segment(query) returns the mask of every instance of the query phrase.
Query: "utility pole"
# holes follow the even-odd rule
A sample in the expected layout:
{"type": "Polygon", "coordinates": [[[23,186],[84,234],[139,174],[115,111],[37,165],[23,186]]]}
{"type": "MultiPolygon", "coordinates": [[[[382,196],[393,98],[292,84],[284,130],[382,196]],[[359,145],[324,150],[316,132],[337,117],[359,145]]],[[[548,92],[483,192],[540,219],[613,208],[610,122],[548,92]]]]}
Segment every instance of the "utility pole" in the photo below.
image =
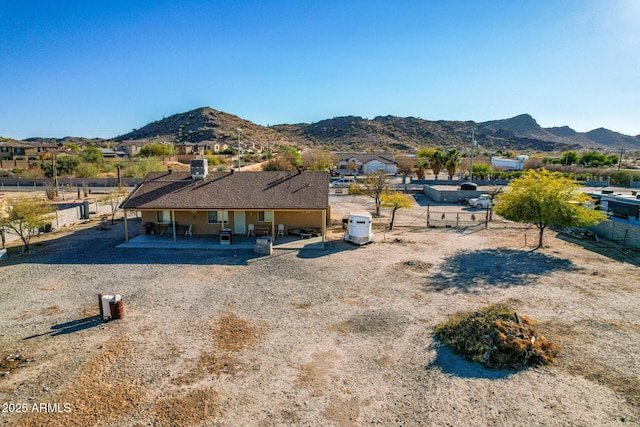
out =
{"type": "Polygon", "coordinates": [[[237,129],[238,133],[238,170],[239,172],[241,167],[240,150],[240,128],[237,129]]]}
{"type": "Polygon", "coordinates": [[[57,198],[58,192],[58,178],[57,174],[56,157],[54,153],[52,153],[52,178],[53,196],[57,198]]]}
{"type": "Polygon", "coordinates": [[[620,152],[618,165],[617,169],[620,170],[621,168],[622,158],[624,150],[621,145],[620,147],[620,152]]]}
{"type": "Polygon", "coordinates": [[[473,153],[475,146],[476,143],[475,138],[475,129],[472,129],[472,140],[471,145],[470,164],[470,181],[473,182],[473,153]]]}

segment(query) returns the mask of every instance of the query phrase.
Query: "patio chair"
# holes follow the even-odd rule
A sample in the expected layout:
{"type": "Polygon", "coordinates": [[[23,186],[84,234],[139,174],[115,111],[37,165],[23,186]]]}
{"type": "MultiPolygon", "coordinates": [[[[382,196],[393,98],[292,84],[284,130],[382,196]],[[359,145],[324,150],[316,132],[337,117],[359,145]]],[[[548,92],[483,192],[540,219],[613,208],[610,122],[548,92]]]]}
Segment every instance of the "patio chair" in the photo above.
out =
{"type": "Polygon", "coordinates": [[[185,232],[185,236],[192,236],[192,224],[190,224],[186,230],[185,232]]]}
{"type": "Polygon", "coordinates": [[[279,223],[277,231],[277,236],[284,236],[284,225],[279,223]]]}
{"type": "Polygon", "coordinates": [[[255,226],[254,228],[254,224],[248,224],[248,229],[247,236],[255,236],[254,232],[255,226]]]}

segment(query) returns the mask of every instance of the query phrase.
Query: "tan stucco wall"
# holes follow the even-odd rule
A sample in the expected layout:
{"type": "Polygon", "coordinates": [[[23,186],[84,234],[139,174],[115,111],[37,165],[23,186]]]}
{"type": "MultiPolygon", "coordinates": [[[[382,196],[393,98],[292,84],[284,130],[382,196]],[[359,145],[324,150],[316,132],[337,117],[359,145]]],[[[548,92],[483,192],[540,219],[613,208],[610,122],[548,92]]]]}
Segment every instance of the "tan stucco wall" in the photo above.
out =
{"type": "MultiPolygon", "coordinates": [[[[278,224],[284,224],[285,228],[285,233],[288,228],[300,228],[304,227],[315,228],[322,228],[322,211],[318,210],[310,210],[308,211],[274,211],[274,222],[276,230],[278,224]]],[[[194,235],[218,235],[223,225],[221,224],[207,224],[207,211],[174,211],[175,222],[180,225],[192,225],[192,231],[194,235]]],[[[271,222],[258,222],[258,211],[245,211],[245,231],[249,224],[253,224],[257,227],[271,227],[271,222]]],[[[156,211],[141,211],[141,233],[145,232],[145,223],[150,222],[157,224],[157,216],[156,211]]],[[[225,223],[223,227],[234,229],[234,211],[229,211],[228,218],[230,223],[225,223]]]]}

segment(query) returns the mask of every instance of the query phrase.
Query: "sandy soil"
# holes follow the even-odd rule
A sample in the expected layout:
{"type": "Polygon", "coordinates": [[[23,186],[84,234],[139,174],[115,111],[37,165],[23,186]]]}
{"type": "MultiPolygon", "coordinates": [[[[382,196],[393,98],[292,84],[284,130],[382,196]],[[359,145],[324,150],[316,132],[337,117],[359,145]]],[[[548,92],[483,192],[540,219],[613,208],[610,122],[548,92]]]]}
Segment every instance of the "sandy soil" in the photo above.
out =
{"type": "MultiPolygon", "coordinates": [[[[326,250],[278,250],[268,258],[241,251],[116,250],[124,235],[122,222],[103,232],[90,224],[80,225],[36,246],[36,254],[0,261],[0,425],[41,426],[244,425],[444,425],[499,426],[640,424],[640,269],[609,242],[596,244],[549,233],[547,247],[532,252],[536,232],[495,219],[486,230],[482,225],[463,230],[421,227],[425,205],[400,214],[399,226],[371,245],[357,248],[342,242],[340,225],[332,229],[326,250]],[[562,347],[557,364],[514,372],[487,370],[457,357],[434,340],[432,327],[454,313],[508,299],[519,312],[538,321],[541,332],[562,347]],[[97,293],[121,294],[125,303],[125,319],[106,323],[97,321],[97,293]]],[[[368,198],[332,195],[332,217],[337,224],[349,209],[372,209],[368,198]]],[[[437,206],[448,212],[460,211],[459,206],[437,206]]]]}

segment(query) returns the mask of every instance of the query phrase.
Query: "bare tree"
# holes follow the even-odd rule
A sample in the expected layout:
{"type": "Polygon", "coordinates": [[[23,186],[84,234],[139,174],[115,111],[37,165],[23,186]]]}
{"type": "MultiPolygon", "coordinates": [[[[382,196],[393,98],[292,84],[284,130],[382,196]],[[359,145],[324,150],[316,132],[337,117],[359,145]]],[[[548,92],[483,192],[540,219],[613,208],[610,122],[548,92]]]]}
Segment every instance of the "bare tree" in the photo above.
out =
{"type": "Polygon", "coordinates": [[[378,217],[380,213],[381,195],[389,191],[390,185],[390,177],[383,171],[379,170],[367,176],[362,182],[364,189],[364,194],[374,198],[376,210],[375,215],[378,217]]]}

